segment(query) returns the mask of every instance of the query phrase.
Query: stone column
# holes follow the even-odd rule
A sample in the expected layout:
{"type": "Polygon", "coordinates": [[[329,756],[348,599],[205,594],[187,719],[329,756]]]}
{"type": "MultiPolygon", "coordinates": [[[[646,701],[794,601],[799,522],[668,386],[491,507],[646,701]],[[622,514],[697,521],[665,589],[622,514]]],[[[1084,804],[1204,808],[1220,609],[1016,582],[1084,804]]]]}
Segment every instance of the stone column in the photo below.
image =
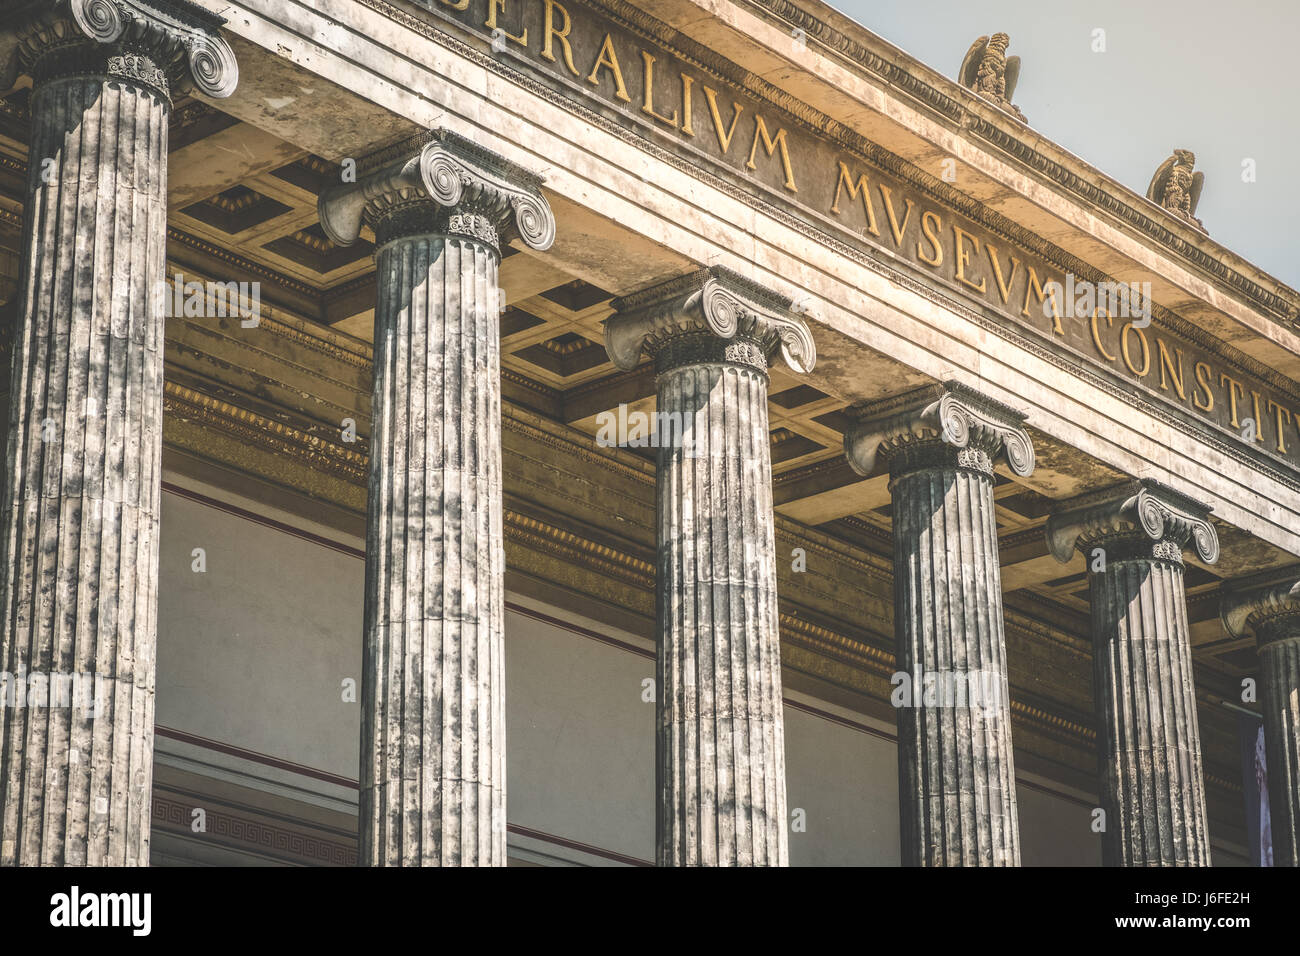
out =
{"type": "Polygon", "coordinates": [[[502,509],[498,273],[501,243],[513,234],[537,251],[549,248],[555,236],[555,220],[540,190],[540,178],[448,131],[419,136],[360,163],[357,182],[323,193],[319,204],[322,226],[336,244],[355,242],[364,221],[375,231],[377,291],[366,573],[360,780],[360,860],[363,865],[502,866],[506,860],[502,509]]]}
{"type": "Polygon", "coordinates": [[[1097,712],[1101,803],[1107,819],[1102,843],[1105,866],[1208,866],[1210,861],[1202,762],[1184,584],[1183,550],[1191,543],[1206,564],[1217,561],[1219,546],[1206,506],[1158,482],[1143,479],[1065,502],[1045,527],[1050,551],[1060,561],[1068,563],[1077,547],[1088,561],[1094,661],[1094,704],[1097,712]]]}
{"type": "Polygon", "coordinates": [[[1027,477],[1034,469],[1033,445],[1022,426],[1025,416],[958,383],[930,385],[857,409],[857,420],[845,435],[845,453],[854,470],[865,476],[875,471],[878,455],[888,459],[893,512],[895,623],[899,672],[894,702],[898,708],[902,863],[915,866],[1017,866],[1020,860],[997,531],[993,493],[993,462],[1003,453],[1013,473],[1027,477]]]}
{"type": "Polygon", "coordinates": [[[0,506],[0,670],[8,673],[15,706],[0,706],[0,863],[7,865],[148,865],[152,771],[163,369],[163,299],[157,294],[165,274],[167,138],[171,91],[180,80],[211,96],[229,95],[238,79],[233,55],[218,31],[222,20],[188,4],[148,0],[64,0],[52,3],[17,5],[0,48],[0,87],[8,89],[19,69],[33,76],[32,127],[3,502],[0,506]]]}
{"type": "Polygon", "coordinates": [[[1228,632],[1235,637],[1244,637],[1249,630],[1255,632],[1260,663],[1259,697],[1263,715],[1274,866],[1300,867],[1300,582],[1292,575],[1286,582],[1224,594],[1220,615],[1228,632]]]}
{"type": "Polygon", "coordinates": [[[654,358],[657,378],[656,416],[658,543],[657,578],[657,860],[660,866],[719,865],[788,865],[783,725],[767,396],[769,360],[778,347],[790,368],[806,374],[815,362],[815,347],[806,325],[790,312],[790,303],[729,271],[713,267],[614,301],[617,315],[606,323],[606,348],[619,369],[634,369],[643,350],[654,358]]]}

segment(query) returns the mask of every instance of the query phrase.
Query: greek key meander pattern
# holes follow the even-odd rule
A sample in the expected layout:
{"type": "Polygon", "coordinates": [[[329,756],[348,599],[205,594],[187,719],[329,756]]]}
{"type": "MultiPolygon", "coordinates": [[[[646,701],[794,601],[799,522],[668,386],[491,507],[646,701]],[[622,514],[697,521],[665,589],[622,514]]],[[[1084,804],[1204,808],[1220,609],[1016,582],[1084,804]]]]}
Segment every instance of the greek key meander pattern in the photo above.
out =
{"type": "Polygon", "coordinates": [[[266,853],[298,862],[339,866],[356,866],[358,857],[355,843],[333,840],[320,836],[257,819],[230,809],[217,809],[209,799],[186,801],[156,791],[152,798],[152,823],[159,830],[203,841],[210,840],[216,843],[266,853]],[[192,831],[193,811],[200,807],[204,812],[206,832],[196,834],[192,831]]]}

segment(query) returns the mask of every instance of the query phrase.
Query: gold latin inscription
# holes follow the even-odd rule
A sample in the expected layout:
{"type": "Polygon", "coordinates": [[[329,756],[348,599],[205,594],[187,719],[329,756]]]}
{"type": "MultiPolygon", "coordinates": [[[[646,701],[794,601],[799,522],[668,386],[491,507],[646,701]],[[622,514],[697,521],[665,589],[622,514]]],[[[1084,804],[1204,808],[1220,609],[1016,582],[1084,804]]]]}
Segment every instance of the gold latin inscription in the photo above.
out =
{"type": "Polygon", "coordinates": [[[1140,378],[1145,377],[1150,370],[1151,356],[1145,333],[1141,328],[1130,322],[1124,326],[1121,336],[1121,351],[1125,364],[1134,375],[1140,378]],[[1131,356],[1129,335],[1134,332],[1137,334],[1141,347],[1143,362],[1140,371],[1135,365],[1131,356]]]}
{"type": "MultiPolygon", "coordinates": [[[[1012,241],[981,221],[967,220],[887,170],[855,154],[822,151],[826,143],[798,125],[781,125],[782,111],[726,84],[720,94],[732,99],[731,114],[725,122],[717,89],[701,82],[720,157],[738,172],[740,163],[762,183],[783,182],[785,190],[797,194],[796,166],[804,176],[805,149],[836,174],[832,192],[830,179],[816,178],[812,193],[860,239],[885,248],[874,192],[878,190],[896,252],[911,262],[938,270],[945,266],[944,217],[948,217],[953,242],[951,279],[1009,317],[1017,314],[1011,298],[1023,299],[1019,317],[1037,325],[1036,306],[1053,317],[1050,334],[1086,349],[1089,337],[1098,357],[1120,373],[1146,379],[1158,364],[1160,381],[1149,384],[1216,422],[1227,418],[1226,428],[1241,431],[1242,404],[1249,393],[1257,443],[1294,458],[1300,450],[1300,410],[1255,375],[1235,379],[1205,348],[1180,347],[1181,340],[1127,321],[1133,314],[1116,308],[1116,299],[1103,300],[1094,283],[1061,272],[1044,260],[1018,258],[1012,241]],[[754,118],[750,150],[730,155],[742,115],[754,118]],[[1066,312],[1088,322],[1087,329],[1071,327],[1068,337],[1062,321],[1066,312]],[[918,230],[909,233],[914,206],[918,211],[918,230]]],[[[609,104],[621,103],[640,124],[694,138],[695,77],[687,74],[688,62],[653,40],[629,39],[628,30],[582,7],[578,14],[596,18],[578,31],[565,0],[542,0],[540,19],[527,28],[518,15],[524,0],[485,0],[471,12],[471,0],[439,0],[424,6],[455,13],[468,26],[491,33],[495,48],[506,42],[533,51],[538,67],[563,78],[567,71],[609,104]],[[639,55],[642,71],[641,102],[632,105],[624,63],[633,69],[639,55]],[[675,83],[662,75],[665,70],[680,77],[680,105],[672,102],[675,83]],[[576,65],[575,52],[584,63],[595,50],[590,72],[584,76],[576,65]],[[513,14],[520,32],[515,36],[500,25],[513,14]]]]}
{"type": "Polygon", "coordinates": [[[587,82],[594,86],[599,86],[599,72],[602,67],[610,70],[615,82],[615,96],[625,102],[631,102],[628,94],[614,48],[611,35],[607,33],[591,72],[587,78],[587,82]]]}
{"type": "Polygon", "coordinates": [[[1104,309],[1098,307],[1091,319],[1091,330],[1093,341],[1098,352],[1106,359],[1112,362],[1116,360],[1117,356],[1107,351],[1103,345],[1100,337],[1098,325],[1098,318],[1105,317],[1108,327],[1113,327],[1113,317],[1104,309]]]}
{"type": "Polygon", "coordinates": [[[659,121],[675,127],[678,125],[679,117],[678,111],[674,109],[672,116],[668,117],[661,115],[655,111],[653,103],[653,83],[654,79],[653,66],[656,58],[643,49],[641,53],[644,65],[644,93],[641,111],[659,121]]]}
{"type": "Polygon", "coordinates": [[[1237,429],[1241,427],[1238,416],[1238,397],[1244,397],[1244,388],[1242,383],[1224,373],[1220,376],[1222,384],[1228,386],[1231,428],[1237,429]]]}
{"type": "Polygon", "coordinates": [[[878,187],[882,196],[896,245],[901,248],[903,236],[914,204],[911,198],[906,198],[905,211],[901,227],[898,223],[892,200],[892,190],[883,184],[878,187]]]}
{"type": "Polygon", "coordinates": [[[865,173],[860,174],[856,182],[851,177],[848,165],[840,160],[839,167],[839,178],[837,182],[834,201],[831,208],[832,213],[840,214],[839,201],[842,190],[847,188],[850,202],[861,197],[866,212],[868,225],[867,229],[873,235],[880,237],[876,215],[871,201],[868,178],[865,173]]]}
{"type": "Polygon", "coordinates": [[[1014,283],[1016,274],[1020,261],[1012,254],[1011,259],[1011,271],[1010,276],[1004,278],[997,248],[990,242],[985,241],[986,249],[993,267],[995,279],[1004,307],[1008,302],[1010,287],[1014,283]]]}
{"type": "Polygon", "coordinates": [[[987,285],[986,278],[981,277],[977,285],[972,279],[968,278],[965,271],[969,263],[971,251],[978,257],[980,245],[978,237],[966,233],[954,223],[953,227],[955,246],[954,252],[955,266],[955,278],[975,291],[982,294],[986,292],[987,285]],[[963,245],[966,241],[970,242],[972,247],[969,253],[963,245]]]}
{"type": "MultiPolygon", "coordinates": [[[[1038,278],[1034,269],[1031,265],[1028,270],[1028,275],[1024,305],[1021,315],[1028,318],[1031,296],[1036,296],[1040,307],[1048,296],[1038,278]]],[[[1061,313],[1056,293],[1056,289],[1054,285],[1050,291],[1050,298],[1054,323],[1053,331],[1057,334],[1064,336],[1064,330],[1061,323],[1061,313]]]]}
{"type": "Polygon", "coordinates": [[[549,61],[555,62],[553,41],[558,40],[562,46],[564,62],[574,76],[581,76],[574,63],[572,51],[568,38],[572,28],[572,22],[568,11],[556,0],[544,0],[545,5],[544,22],[544,43],[540,56],[549,61]],[[563,26],[560,30],[555,27],[555,15],[557,11],[562,16],[563,26]]]}
{"type": "MultiPolygon", "coordinates": [[[[504,13],[506,0],[488,0],[488,12],[485,26],[494,32],[498,29],[497,18],[498,13],[504,13]]],[[[528,42],[528,31],[526,26],[521,35],[517,36],[509,34],[502,28],[502,34],[509,40],[521,46],[526,47],[528,42]]]]}
{"type": "Polygon", "coordinates": [[[918,241],[916,249],[916,253],[921,262],[933,267],[939,267],[943,261],[943,250],[937,234],[942,227],[940,217],[932,211],[925,211],[922,216],[921,223],[922,233],[931,244],[934,250],[933,255],[927,256],[923,250],[922,243],[918,241]]]}
{"type": "Polygon", "coordinates": [[[683,73],[681,77],[682,83],[682,125],[681,129],[684,135],[693,136],[694,132],[692,124],[692,89],[694,78],[683,73]]]}
{"type": "Polygon", "coordinates": [[[1196,362],[1194,369],[1197,386],[1193,394],[1193,405],[1199,410],[1209,413],[1213,411],[1215,403],[1214,395],[1211,389],[1212,371],[1206,362],[1196,362]],[[1205,399],[1203,403],[1198,393],[1198,389],[1204,389],[1205,399]]]}
{"type": "Polygon", "coordinates": [[[1277,403],[1270,398],[1267,403],[1270,410],[1275,410],[1276,418],[1276,434],[1277,452],[1285,454],[1287,450],[1284,437],[1284,430],[1283,417],[1285,416],[1288,421],[1292,419],[1292,412],[1287,408],[1277,403]]]}
{"type": "Polygon", "coordinates": [[[755,114],[755,132],[746,167],[752,170],[756,169],[755,155],[761,138],[766,153],[770,157],[779,149],[785,177],[784,187],[793,192],[797,192],[791,163],[786,143],[786,129],[780,128],[775,137],[770,136],[762,115],[755,114]]]}
{"type": "Polygon", "coordinates": [[[1180,398],[1184,400],[1187,398],[1184,387],[1183,356],[1182,350],[1175,347],[1174,351],[1177,357],[1176,366],[1167,349],[1164,340],[1157,336],[1156,340],[1160,363],[1160,383],[1159,387],[1163,390],[1168,390],[1167,378],[1173,381],[1175,389],[1180,398]]]}
{"type": "Polygon", "coordinates": [[[706,84],[703,88],[718,140],[721,151],[725,155],[729,150],[743,106],[738,103],[733,103],[733,116],[730,126],[724,134],[722,119],[717,105],[716,92],[706,84]]]}

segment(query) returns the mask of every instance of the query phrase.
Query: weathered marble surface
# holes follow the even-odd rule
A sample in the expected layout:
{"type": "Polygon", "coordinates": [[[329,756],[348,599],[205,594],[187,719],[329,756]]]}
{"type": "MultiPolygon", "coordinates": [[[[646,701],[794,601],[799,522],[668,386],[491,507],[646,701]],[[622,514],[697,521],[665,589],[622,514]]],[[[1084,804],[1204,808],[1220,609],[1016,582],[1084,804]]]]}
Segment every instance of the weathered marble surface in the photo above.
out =
{"type": "Polygon", "coordinates": [[[82,1],[21,9],[22,20],[5,22],[5,33],[22,41],[3,69],[25,68],[34,78],[24,246],[0,529],[0,671],[40,678],[45,689],[27,680],[28,707],[0,706],[0,865],[148,865],[152,774],[163,377],[163,310],[157,287],[165,273],[168,93],[178,80],[193,81],[213,96],[229,95],[238,79],[233,57],[218,31],[220,20],[190,9],[178,20],[165,0],[147,9],[82,1]],[[51,685],[73,692],[71,698],[49,693],[51,685]]]}
{"type": "Polygon", "coordinates": [[[545,249],[554,235],[554,220],[538,189],[540,180],[457,138],[433,133],[371,159],[354,185],[339,187],[321,196],[321,219],[336,241],[355,242],[363,217],[376,231],[377,290],[367,544],[360,775],[360,861],[366,865],[504,866],[506,861],[506,774],[503,624],[504,620],[498,279],[500,232],[510,226],[533,248],[545,249]]]}
{"type": "Polygon", "coordinates": [[[1260,667],[1258,685],[1260,706],[1263,716],[1274,866],[1300,867],[1300,583],[1293,576],[1282,583],[1227,593],[1223,599],[1221,616],[1227,631],[1237,637],[1252,629],[1257,639],[1260,667]]]}
{"type": "Polygon", "coordinates": [[[1094,695],[1097,708],[1101,801],[1107,817],[1102,846],[1105,866],[1209,866],[1210,858],[1204,779],[1184,581],[1183,549],[1191,544],[1208,564],[1218,559],[1218,541],[1205,506],[1155,481],[1140,481],[1087,496],[1064,507],[1047,522],[1048,545],[1059,560],[1068,560],[1077,546],[1089,561],[1091,618],[1094,649],[1094,695]]]}
{"type": "Polygon", "coordinates": [[[785,764],[767,397],[769,356],[779,347],[795,371],[809,371],[816,358],[812,340],[803,323],[788,312],[788,304],[722,269],[688,275],[614,302],[619,314],[607,323],[607,348],[620,367],[634,367],[643,348],[655,357],[657,376],[657,500],[658,504],[657,621],[656,855],[659,866],[788,865],[785,764]]]}
{"type": "Polygon", "coordinates": [[[889,460],[893,509],[895,620],[898,666],[912,694],[898,710],[901,848],[904,865],[1016,866],[1020,858],[997,530],[993,493],[993,460],[1004,452],[1013,470],[1024,477],[1034,471],[1033,447],[1021,426],[1024,416],[963,386],[931,385],[861,409],[860,418],[844,437],[847,458],[860,475],[872,473],[879,453],[889,460]],[[935,695],[927,700],[927,678],[935,695]]]}

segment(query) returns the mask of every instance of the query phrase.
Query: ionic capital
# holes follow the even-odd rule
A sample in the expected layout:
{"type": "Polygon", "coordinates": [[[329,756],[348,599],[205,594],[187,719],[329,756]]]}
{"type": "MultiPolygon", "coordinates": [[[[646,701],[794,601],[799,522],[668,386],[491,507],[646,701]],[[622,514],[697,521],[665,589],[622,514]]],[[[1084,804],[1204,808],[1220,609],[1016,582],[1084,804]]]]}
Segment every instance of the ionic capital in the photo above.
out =
{"type": "Polygon", "coordinates": [[[1208,519],[1211,508],[1153,479],[1141,479],[1074,499],[1049,519],[1045,529],[1049,551],[1063,564],[1070,560],[1076,548],[1113,539],[1145,539],[1155,544],[1154,557],[1181,562],[1181,553],[1191,542],[1202,561],[1210,565],[1218,560],[1219,546],[1217,534],[1208,519]]]}
{"type": "Polygon", "coordinates": [[[425,133],[369,156],[358,165],[356,182],[341,184],[323,192],[317,206],[323,229],[334,244],[348,246],[357,240],[364,221],[381,233],[380,224],[405,216],[415,219],[400,231],[418,227],[427,232],[444,231],[474,238],[499,248],[499,233],[510,228],[529,247],[542,251],[552,246],[557,228],[551,208],[540,190],[542,178],[452,132],[442,129],[425,133]],[[436,223],[427,215],[429,202],[444,210],[443,221],[436,223]]]}
{"type": "Polygon", "coordinates": [[[1234,638],[1246,637],[1253,630],[1260,646],[1276,640],[1291,638],[1300,639],[1300,580],[1293,575],[1281,582],[1242,590],[1226,589],[1221,599],[1220,616],[1226,630],[1234,638]]]}
{"type": "Polygon", "coordinates": [[[1035,455],[1031,439],[1023,427],[1025,415],[956,381],[926,386],[856,409],[857,420],[846,432],[844,440],[845,454],[852,468],[860,475],[867,476],[875,472],[878,454],[889,456],[910,445],[941,442],[959,453],[971,452],[973,466],[991,472],[992,462],[1001,452],[1014,474],[1024,477],[1031,475],[1035,466],[1035,455]]]}
{"type": "Polygon", "coordinates": [[[708,336],[734,345],[726,358],[766,369],[778,346],[785,363],[796,373],[807,374],[816,362],[815,344],[806,322],[792,311],[792,300],[776,294],[723,267],[709,267],[614,300],[615,315],[605,323],[605,345],[612,362],[621,370],[631,370],[636,366],[643,351],[655,357],[670,343],[689,336],[708,336]]]}
{"type": "Polygon", "coordinates": [[[36,69],[49,56],[53,74],[75,73],[90,66],[79,61],[79,52],[89,44],[103,52],[108,74],[142,82],[167,94],[174,84],[191,82],[197,91],[214,98],[230,97],[238,83],[238,67],[233,51],[219,31],[226,20],[186,0],[61,0],[38,2],[19,0],[16,10],[11,10],[0,33],[0,91],[12,87],[20,71],[36,69]]]}

